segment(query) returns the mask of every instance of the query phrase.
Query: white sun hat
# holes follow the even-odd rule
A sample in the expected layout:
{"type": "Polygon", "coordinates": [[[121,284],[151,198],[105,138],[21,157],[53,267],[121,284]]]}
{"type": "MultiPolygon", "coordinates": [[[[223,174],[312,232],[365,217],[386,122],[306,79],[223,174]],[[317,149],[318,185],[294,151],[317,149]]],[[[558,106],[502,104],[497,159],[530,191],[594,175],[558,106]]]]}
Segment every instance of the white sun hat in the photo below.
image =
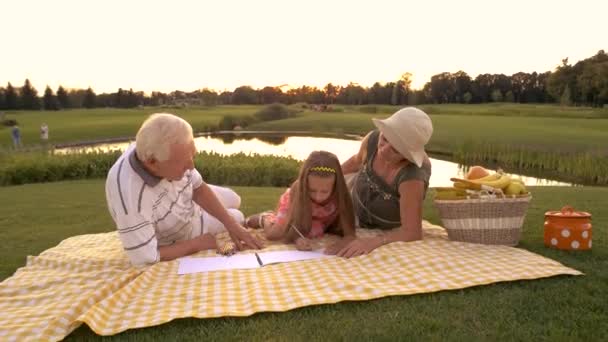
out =
{"type": "Polygon", "coordinates": [[[373,118],[372,120],[375,125],[385,137],[392,146],[403,156],[410,161],[421,167],[426,155],[424,147],[428,142],[433,132],[433,127],[430,117],[423,111],[414,107],[406,107],[399,110],[389,117],[383,120],[373,118]]]}

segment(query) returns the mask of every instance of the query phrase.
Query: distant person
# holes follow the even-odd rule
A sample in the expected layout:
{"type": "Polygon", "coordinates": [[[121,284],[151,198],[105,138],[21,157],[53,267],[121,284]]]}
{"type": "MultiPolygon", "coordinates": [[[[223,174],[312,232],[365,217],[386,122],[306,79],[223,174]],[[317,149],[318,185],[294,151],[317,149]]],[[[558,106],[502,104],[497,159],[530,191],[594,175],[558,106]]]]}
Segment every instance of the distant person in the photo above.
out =
{"type": "Polygon", "coordinates": [[[312,239],[321,238],[327,231],[342,235],[343,239],[326,250],[327,254],[334,254],[355,238],[355,222],[352,202],[341,169],[339,161],[335,155],[326,151],[315,151],[310,154],[301,167],[298,179],[282,195],[279,200],[276,212],[266,212],[254,215],[247,219],[247,225],[253,228],[262,228],[268,240],[282,240],[289,243],[295,243],[297,250],[312,250],[312,239]]]}
{"type": "Polygon", "coordinates": [[[17,149],[21,147],[21,133],[19,128],[18,125],[14,124],[11,130],[11,135],[13,143],[15,149],[17,149]]]}
{"type": "Polygon", "coordinates": [[[350,257],[369,253],[376,248],[395,241],[413,241],[422,239],[422,219],[423,201],[427,191],[431,174],[431,164],[424,148],[433,133],[432,122],[427,114],[421,110],[413,107],[407,107],[399,110],[385,120],[372,119],[378,129],[368,133],[361,143],[359,153],[353,156],[342,165],[343,172],[347,175],[354,173],[351,192],[355,213],[360,227],[387,230],[391,231],[378,237],[358,238],[336,254],[340,256],[350,257]]]}
{"type": "Polygon", "coordinates": [[[227,230],[238,250],[246,247],[259,248],[263,245],[241,226],[245,216],[237,209],[240,205],[240,197],[231,189],[210,185],[204,182],[200,174],[194,167],[193,159],[196,153],[191,124],[172,114],[161,113],[151,115],[141,126],[136,136],[136,142],[126,149],[109,171],[106,182],[106,198],[110,213],[116,225],[123,248],[133,265],[142,266],[162,261],[171,260],[203,250],[217,248],[215,234],[227,230]]]}
{"type": "Polygon", "coordinates": [[[49,129],[47,124],[45,123],[43,123],[40,128],[40,137],[43,143],[45,144],[48,142],[49,136],[49,129]]]}

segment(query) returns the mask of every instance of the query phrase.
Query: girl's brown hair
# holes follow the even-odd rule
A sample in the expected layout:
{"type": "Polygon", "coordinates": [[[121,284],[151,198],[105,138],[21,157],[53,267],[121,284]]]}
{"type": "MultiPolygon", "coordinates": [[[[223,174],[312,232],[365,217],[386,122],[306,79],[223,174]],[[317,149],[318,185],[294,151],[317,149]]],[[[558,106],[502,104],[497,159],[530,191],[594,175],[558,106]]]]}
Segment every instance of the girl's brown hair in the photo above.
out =
{"type": "Polygon", "coordinates": [[[310,232],[312,224],[312,211],[311,200],[308,191],[308,176],[313,175],[323,177],[335,177],[334,187],[330,198],[335,198],[337,206],[337,215],[336,219],[330,226],[333,232],[342,235],[355,235],[355,223],[353,206],[350,194],[346,184],[338,158],[333,153],[325,151],[315,151],[310,154],[301,167],[298,178],[292,185],[290,191],[290,204],[286,219],[287,229],[286,240],[290,242],[295,240],[299,236],[295,230],[290,227],[294,226],[305,236],[310,232]]]}

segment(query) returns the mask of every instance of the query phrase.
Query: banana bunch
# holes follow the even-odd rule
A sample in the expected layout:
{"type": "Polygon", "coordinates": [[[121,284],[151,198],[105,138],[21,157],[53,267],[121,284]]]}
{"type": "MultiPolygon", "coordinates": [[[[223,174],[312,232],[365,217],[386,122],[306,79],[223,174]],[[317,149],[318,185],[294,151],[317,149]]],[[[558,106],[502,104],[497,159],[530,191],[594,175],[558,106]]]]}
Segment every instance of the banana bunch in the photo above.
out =
{"type": "Polygon", "coordinates": [[[436,187],[435,190],[435,199],[442,200],[448,200],[467,199],[469,195],[467,190],[459,188],[453,187],[436,187]]]}
{"type": "Polygon", "coordinates": [[[479,191],[484,190],[493,193],[503,193],[506,195],[523,195],[528,193],[524,184],[521,179],[514,178],[509,175],[499,171],[477,179],[472,179],[450,178],[454,183],[454,188],[457,189],[479,191]]]}

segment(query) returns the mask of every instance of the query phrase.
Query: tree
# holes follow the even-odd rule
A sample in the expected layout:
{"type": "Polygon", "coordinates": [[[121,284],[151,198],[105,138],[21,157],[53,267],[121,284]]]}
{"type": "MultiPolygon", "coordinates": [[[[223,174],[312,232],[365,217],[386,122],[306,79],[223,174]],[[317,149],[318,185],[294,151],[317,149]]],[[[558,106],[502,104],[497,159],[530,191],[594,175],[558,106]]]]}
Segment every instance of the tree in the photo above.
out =
{"type": "Polygon", "coordinates": [[[69,100],[67,91],[60,85],[58,88],[57,93],[57,99],[58,105],[60,109],[65,109],[70,108],[70,102],[69,100]]]}
{"type": "Polygon", "coordinates": [[[9,110],[14,110],[19,109],[18,106],[17,99],[18,101],[17,93],[14,88],[11,84],[9,81],[6,89],[5,92],[5,108],[9,110]]]}
{"type": "Polygon", "coordinates": [[[466,93],[469,93],[471,89],[471,85],[472,81],[469,75],[463,71],[459,71],[451,75],[454,83],[455,91],[455,95],[454,102],[467,103],[464,98],[466,93]]]}
{"type": "Polygon", "coordinates": [[[257,104],[258,95],[256,90],[249,86],[242,86],[235,89],[232,96],[232,104],[257,104]]]}
{"type": "Polygon", "coordinates": [[[26,79],[24,85],[21,89],[20,93],[22,108],[23,109],[35,110],[40,108],[40,103],[37,94],[37,90],[33,87],[28,79],[26,79]]]}
{"type": "Polygon", "coordinates": [[[219,103],[222,104],[232,104],[232,99],[233,93],[229,91],[223,91],[219,96],[219,103]]]}
{"type": "Polygon", "coordinates": [[[332,104],[334,103],[339,92],[339,88],[335,86],[331,83],[329,83],[324,87],[325,99],[327,104],[332,104]]]}
{"type": "Polygon", "coordinates": [[[568,87],[568,92],[567,96],[568,98],[566,102],[571,102],[571,95],[570,93],[575,86],[576,81],[573,67],[568,64],[568,58],[562,59],[562,65],[558,66],[554,72],[550,76],[547,82],[548,92],[556,99],[560,99],[560,103],[563,103],[562,97],[568,87]]]}
{"type": "Polygon", "coordinates": [[[52,89],[47,85],[43,98],[43,103],[45,111],[46,110],[58,110],[58,103],[57,99],[53,93],[52,89]]]}
{"type": "Polygon", "coordinates": [[[83,105],[84,99],[86,94],[86,90],[82,89],[73,89],[68,92],[68,94],[69,102],[72,108],[81,108],[83,105]]]}
{"type": "Polygon", "coordinates": [[[0,110],[5,109],[5,104],[6,106],[5,99],[5,89],[1,87],[0,88],[0,110]]]}
{"type": "Polygon", "coordinates": [[[354,105],[358,105],[365,104],[366,97],[366,93],[364,89],[360,85],[356,83],[350,82],[346,87],[342,88],[337,96],[337,102],[343,104],[354,105]]]}
{"type": "Polygon", "coordinates": [[[96,99],[96,95],[90,87],[86,90],[82,106],[86,108],[93,108],[95,107],[96,99]]]}
{"type": "Polygon", "coordinates": [[[561,96],[560,97],[560,104],[564,106],[568,106],[572,105],[571,93],[568,84],[566,84],[565,88],[561,96]]]}
{"type": "Polygon", "coordinates": [[[456,91],[456,86],[451,74],[447,72],[444,72],[439,74],[433,75],[430,82],[425,85],[426,93],[425,92],[426,97],[430,99],[434,103],[447,103],[454,102],[456,91]]]}
{"type": "Polygon", "coordinates": [[[492,101],[495,102],[502,102],[503,100],[503,96],[501,91],[499,90],[501,89],[494,89],[491,94],[492,101]]]}
{"type": "Polygon", "coordinates": [[[200,91],[200,95],[199,95],[202,102],[202,105],[209,106],[215,106],[218,102],[219,97],[217,93],[215,91],[205,88],[200,91]]]}
{"type": "Polygon", "coordinates": [[[260,92],[261,102],[263,104],[269,104],[277,102],[281,102],[283,95],[284,95],[282,91],[279,87],[272,87],[268,86],[263,88],[260,92]]]}
{"type": "Polygon", "coordinates": [[[391,95],[391,104],[396,105],[401,105],[408,104],[408,95],[411,90],[411,82],[412,73],[407,72],[402,74],[400,78],[394,85],[391,95]]]}

